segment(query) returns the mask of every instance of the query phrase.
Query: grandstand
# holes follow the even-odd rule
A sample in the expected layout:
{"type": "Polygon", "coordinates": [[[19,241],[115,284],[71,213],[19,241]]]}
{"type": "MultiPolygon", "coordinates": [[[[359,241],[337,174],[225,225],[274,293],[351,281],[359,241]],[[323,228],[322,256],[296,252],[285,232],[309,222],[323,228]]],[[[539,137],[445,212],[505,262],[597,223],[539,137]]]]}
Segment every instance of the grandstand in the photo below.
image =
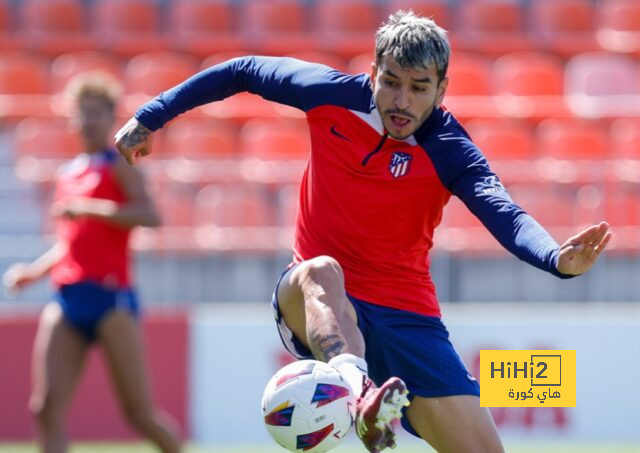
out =
{"type": "MultiPolygon", "coordinates": [[[[4,270],[13,261],[33,258],[50,244],[51,222],[48,215],[51,185],[56,167],[78,151],[77,139],[68,129],[61,90],[74,74],[97,68],[116,75],[127,90],[119,112],[121,126],[141,103],[199,70],[240,54],[284,55],[320,62],[349,73],[368,72],[373,52],[373,32],[392,10],[407,9],[432,17],[450,31],[453,53],[449,70],[451,81],[444,105],[464,124],[514,198],[560,241],[586,224],[608,220],[614,234],[609,252],[585,280],[560,281],[511,258],[457,199],[450,202],[436,237],[431,266],[442,302],[568,301],[627,302],[640,298],[640,139],[640,1],[632,0],[0,0],[0,267],[4,270]]],[[[268,302],[276,278],[289,260],[299,181],[310,143],[303,114],[291,108],[270,103],[248,93],[183,114],[157,134],[153,155],[141,162],[165,221],[161,228],[135,232],[137,282],[146,305],[174,309],[209,302],[268,302]]],[[[12,308],[25,304],[42,305],[50,293],[45,282],[3,304],[12,308]]]]}

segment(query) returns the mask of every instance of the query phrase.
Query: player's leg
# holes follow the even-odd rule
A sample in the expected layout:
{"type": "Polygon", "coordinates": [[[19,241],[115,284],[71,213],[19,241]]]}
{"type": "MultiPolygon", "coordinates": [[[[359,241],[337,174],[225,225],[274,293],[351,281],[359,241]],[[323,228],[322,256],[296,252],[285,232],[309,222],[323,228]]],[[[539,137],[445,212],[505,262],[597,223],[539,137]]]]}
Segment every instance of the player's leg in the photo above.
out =
{"type": "Polygon", "coordinates": [[[334,258],[321,256],[298,264],[287,272],[281,279],[276,290],[276,303],[279,316],[298,342],[318,360],[326,361],[340,371],[358,398],[356,406],[356,432],[370,452],[378,452],[389,446],[395,445],[392,423],[401,416],[401,408],[408,404],[406,386],[402,380],[394,377],[389,379],[378,389],[367,376],[367,364],[364,359],[365,343],[357,324],[357,314],[346,294],[342,268],[334,258]]]}
{"type": "Polygon", "coordinates": [[[114,309],[109,312],[100,323],[98,330],[98,340],[103,350],[115,389],[124,413],[128,421],[142,434],[153,442],[165,453],[175,453],[180,451],[180,444],[177,434],[177,426],[168,414],[154,408],[152,402],[143,351],[143,344],[138,323],[133,314],[126,309],[114,309]]]}
{"type": "Polygon", "coordinates": [[[67,451],[68,440],[65,428],[66,411],[74,388],[83,366],[88,348],[88,342],[65,321],[61,307],[56,303],[49,303],[44,309],[41,315],[35,340],[32,359],[32,371],[33,387],[29,406],[36,419],[44,453],[63,453],[67,451]]]}
{"type": "Polygon", "coordinates": [[[416,432],[440,453],[500,453],[504,451],[495,425],[488,409],[479,406],[479,397],[472,395],[455,396],[431,398],[415,397],[406,412],[406,418],[416,432]]]}
{"type": "Polygon", "coordinates": [[[357,326],[357,317],[354,309],[345,293],[344,277],[341,267],[335,259],[325,256],[321,256],[298,264],[289,270],[282,278],[277,290],[277,297],[280,312],[286,324],[304,346],[308,348],[318,360],[327,361],[340,354],[349,353],[359,357],[364,357],[364,340],[357,326]]]}

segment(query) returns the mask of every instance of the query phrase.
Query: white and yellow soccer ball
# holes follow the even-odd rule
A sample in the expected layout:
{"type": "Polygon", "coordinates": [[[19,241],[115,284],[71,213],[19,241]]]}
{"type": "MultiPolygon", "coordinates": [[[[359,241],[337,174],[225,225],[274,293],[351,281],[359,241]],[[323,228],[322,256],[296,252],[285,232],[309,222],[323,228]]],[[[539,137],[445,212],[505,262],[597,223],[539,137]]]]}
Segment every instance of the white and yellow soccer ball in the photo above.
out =
{"type": "Polygon", "coordinates": [[[348,433],[353,424],[355,407],[355,398],[349,386],[339,372],[326,363],[314,360],[301,360],[287,365],[276,372],[265,388],[262,400],[262,412],[267,430],[277,443],[291,452],[323,453],[337,446],[348,433]]]}

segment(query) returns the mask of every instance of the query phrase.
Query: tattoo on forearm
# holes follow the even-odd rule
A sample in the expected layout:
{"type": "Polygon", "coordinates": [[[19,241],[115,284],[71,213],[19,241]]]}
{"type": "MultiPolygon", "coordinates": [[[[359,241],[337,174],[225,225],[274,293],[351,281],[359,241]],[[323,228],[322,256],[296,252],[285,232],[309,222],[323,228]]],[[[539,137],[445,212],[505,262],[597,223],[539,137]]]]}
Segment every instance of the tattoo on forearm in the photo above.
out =
{"type": "Polygon", "coordinates": [[[312,353],[317,360],[327,361],[343,352],[345,345],[344,339],[340,335],[332,334],[327,335],[319,332],[314,332],[309,334],[308,342],[312,353]]]}
{"type": "Polygon", "coordinates": [[[124,146],[129,147],[133,147],[139,144],[145,140],[152,132],[144,126],[139,123],[129,134],[125,135],[123,142],[124,146]]]}

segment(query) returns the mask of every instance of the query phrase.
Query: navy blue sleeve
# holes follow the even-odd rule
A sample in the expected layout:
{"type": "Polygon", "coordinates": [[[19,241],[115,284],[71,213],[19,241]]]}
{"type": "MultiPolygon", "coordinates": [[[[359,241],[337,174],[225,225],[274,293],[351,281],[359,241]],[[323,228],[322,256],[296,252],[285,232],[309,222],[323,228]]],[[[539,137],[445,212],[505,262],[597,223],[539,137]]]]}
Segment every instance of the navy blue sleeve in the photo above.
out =
{"type": "Polygon", "coordinates": [[[306,62],[292,58],[276,57],[257,57],[253,56],[233,59],[202,71],[143,105],[136,113],[136,118],[150,130],[155,131],[178,115],[203,104],[221,100],[238,93],[245,91],[259,95],[266,99],[307,111],[317,106],[330,104],[368,112],[371,104],[371,93],[368,75],[347,75],[323,65],[306,62]]]}
{"type": "Polygon", "coordinates": [[[425,148],[432,159],[441,180],[448,190],[461,199],[467,207],[483,224],[498,241],[505,248],[520,259],[536,267],[562,278],[570,278],[574,276],[559,273],[557,269],[557,262],[559,251],[559,245],[539,223],[514,202],[496,175],[491,170],[484,156],[471,140],[461,127],[452,127],[430,138],[429,143],[425,148]]]}

